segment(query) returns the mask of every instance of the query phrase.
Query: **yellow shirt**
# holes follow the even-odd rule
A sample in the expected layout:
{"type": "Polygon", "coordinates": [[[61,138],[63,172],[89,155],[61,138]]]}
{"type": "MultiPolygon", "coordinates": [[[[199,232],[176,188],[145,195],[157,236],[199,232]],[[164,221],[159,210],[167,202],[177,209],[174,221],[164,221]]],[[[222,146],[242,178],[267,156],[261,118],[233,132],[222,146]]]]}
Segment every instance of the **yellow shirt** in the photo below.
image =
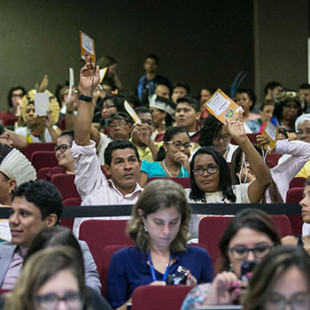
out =
{"type": "Polygon", "coordinates": [[[310,175],[310,160],[308,160],[301,170],[298,173],[295,177],[299,177],[308,178],[310,175]]]}
{"type": "MultiPolygon", "coordinates": [[[[138,146],[136,146],[139,154],[140,160],[140,161],[145,160],[150,162],[154,162],[152,153],[149,147],[147,147],[143,150],[138,146]]],[[[162,140],[161,142],[154,142],[154,143],[158,150],[163,144],[162,140]]]]}

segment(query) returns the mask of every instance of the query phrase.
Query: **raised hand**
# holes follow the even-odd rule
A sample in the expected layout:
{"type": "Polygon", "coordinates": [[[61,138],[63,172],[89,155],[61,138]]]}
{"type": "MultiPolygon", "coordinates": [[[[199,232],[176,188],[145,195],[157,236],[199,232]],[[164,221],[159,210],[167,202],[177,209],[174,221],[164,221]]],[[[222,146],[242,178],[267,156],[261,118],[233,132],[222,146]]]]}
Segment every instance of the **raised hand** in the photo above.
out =
{"type": "Polygon", "coordinates": [[[238,118],[234,120],[230,118],[226,118],[227,128],[229,133],[235,141],[237,141],[241,138],[246,136],[242,119],[242,111],[239,111],[238,114],[238,118]]]}

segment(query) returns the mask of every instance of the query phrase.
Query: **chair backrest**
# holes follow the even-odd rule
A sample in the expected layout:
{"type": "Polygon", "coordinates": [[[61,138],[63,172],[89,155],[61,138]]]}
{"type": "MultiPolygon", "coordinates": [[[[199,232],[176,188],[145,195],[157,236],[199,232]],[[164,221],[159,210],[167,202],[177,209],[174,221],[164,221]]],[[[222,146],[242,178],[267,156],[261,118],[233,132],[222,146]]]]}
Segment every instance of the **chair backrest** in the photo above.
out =
{"type": "Polygon", "coordinates": [[[213,216],[208,216],[201,219],[199,223],[198,237],[198,241],[206,246],[209,254],[211,257],[213,265],[214,267],[216,262],[220,256],[220,251],[218,247],[219,241],[226,229],[228,225],[232,218],[233,217],[213,216]]]}
{"type": "MultiPolygon", "coordinates": [[[[81,198],[79,197],[72,197],[65,199],[63,202],[64,208],[72,206],[80,206],[81,204],[81,198]]],[[[60,225],[68,228],[71,230],[73,229],[74,219],[75,218],[61,218],[60,221],[60,225]]]]}
{"type": "Polygon", "coordinates": [[[177,285],[161,286],[143,285],[138,287],[133,291],[132,298],[132,310],[159,310],[157,309],[166,310],[179,310],[185,298],[188,293],[192,288],[191,286],[177,285]]]}
{"type": "Polygon", "coordinates": [[[101,255],[100,262],[97,263],[97,267],[100,279],[102,285],[102,289],[101,292],[103,296],[106,296],[108,274],[108,272],[110,261],[114,253],[120,249],[132,246],[131,244],[122,244],[118,245],[113,245],[105,246],[101,251],[101,255]]]}
{"type": "Polygon", "coordinates": [[[288,190],[286,198],[286,203],[299,203],[299,201],[301,201],[303,197],[303,187],[293,187],[288,190]]]}
{"type": "Polygon", "coordinates": [[[306,178],[300,177],[296,177],[294,178],[293,178],[289,185],[289,188],[300,187],[304,187],[306,182],[306,178]]]}
{"type": "Polygon", "coordinates": [[[75,185],[74,182],[75,175],[73,174],[56,174],[52,176],[51,183],[53,183],[59,190],[62,196],[63,200],[74,197],[80,197],[78,193],[75,185]]]}
{"type": "Polygon", "coordinates": [[[268,153],[266,157],[266,163],[269,168],[272,168],[276,166],[280,157],[282,156],[282,154],[274,153],[270,153],[270,154],[268,153]]]}
{"type": "Polygon", "coordinates": [[[36,151],[54,151],[54,148],[56,144],[55,142],[47,142],[43,143],[28,143],[28,144],[27,148],[23,151],[24,155],[30,160],[31,160],[31,155],[36,151]]]}
{"type": "MultiPolygon", "coordinates": [[[[175,182],[179,184],[184,188],[188,188],[192,187],[190,185],[190,178],[188,177],[175,177],[171,178],[168,178],[175,182]]],[[[169,179],[165,177],[152,177],[147,180],[147,183],[151,182],[152,180],[161,179],[169,179]]]]}
{"type": "Polygon", "coordinates": [[[80,226],[79,235],[79,239],[86,241],[97,265],[97,267],[100,263],[101,252],[104,247],[111,245],[134,245],[133,241],[126,233],[126,228],[127,220],[85,220],[80,226]]]}
{"type": "Polygon", "coordinates": [[[66,130],[66,121],[65,117],[62,117],[59,122],[59,126],[58,126],[62,131],[66,130]]]}
{"type": "Polygon", "coordinates": [[[288,235],[293,235],[293,232],[291,223],[289,217],[285,215],[270,215],[270,216],[273,220],[278,228],[280,237],[284,237],[288,235]]]}
{"type": "Polygon", "coordinates": [[[51,169],[51,167],[46,167],[39,169],[39,170],[37,174],[37,179],[40,180],[47,180],[46,176],[47,174],[51,169]]]}
{"type": "Polygon", "coordinates": [[[35,151],[31,156],[31,162],[34,167],[38,173],[41,168],[45,168],[48,167],[50,168],[55,166],[59,163],[58,162],[53,151],[35,151]]]}

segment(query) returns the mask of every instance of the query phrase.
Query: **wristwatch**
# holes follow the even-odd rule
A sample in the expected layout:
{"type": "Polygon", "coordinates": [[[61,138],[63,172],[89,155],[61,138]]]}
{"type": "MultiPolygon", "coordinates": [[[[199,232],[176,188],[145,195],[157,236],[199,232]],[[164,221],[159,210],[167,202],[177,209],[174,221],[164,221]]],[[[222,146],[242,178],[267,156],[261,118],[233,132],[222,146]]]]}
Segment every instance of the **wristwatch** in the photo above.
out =
{"type": "Polygon", "coordinates": [[[92,102],[92,97],[91,97],[81,94],[79,97],[80,100],[88,102],[92,102]]]}

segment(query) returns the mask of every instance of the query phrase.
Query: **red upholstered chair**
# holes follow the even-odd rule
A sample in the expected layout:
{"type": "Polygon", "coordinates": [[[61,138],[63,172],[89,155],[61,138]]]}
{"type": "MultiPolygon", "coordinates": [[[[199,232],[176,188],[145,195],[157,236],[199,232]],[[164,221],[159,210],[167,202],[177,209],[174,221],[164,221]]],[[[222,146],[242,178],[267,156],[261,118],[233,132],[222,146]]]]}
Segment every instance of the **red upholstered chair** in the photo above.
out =
{"type": "Polygon", "coordinates": [[[31,160],[31,155],[36,151],[54,151],[54,148],[56,144],[55,142],[48,142],[44,143],[28,143],[28,144],[27,148],[23,151],[24,155],[30,160],[31,160]]]}
{"type": "Polygon", "coordinates": [[[100,265],[101,256],[101,252],[104,247],[111,245],[134,245],[133,241],[126,233],[126,228],[127,220],[87,220],[81,223],[79,234],[79,239],[86,241],[97,265],[100,265]]]}
{"type": "Polygon", "coordinates": [[[52,167],[56,166],[58,163],[57,159],[56,159],[54,151],[35,151],[31,156],[31,162],[34,167],[38,173],[41,168],[52,167]]]}
{"type": "Polygon", "coordinates": [[[188,292],[193,288],[190,286],[181,285],[157,286],[144,285],[136,288],[132,295],[132,310],[159,310],[157,309],[166,310],[179,310],[188,292]]]}
{"type": "Polygon", "coordinates": [[[42,168],[38,171],[37,175],[37,179],[40,180],[46,180],[46,176],[49,171],[50,171],[51,167],[44,167],[46,168],[42,168]]]}
{"type": "Polygon", "coordinates": [[[53,183],[59,190],[62,195],[63,200],[73,197],[80,197],[78,193],[75,185],[74,182],[75,175],[73,174],[56,174],[52,176],[51,183],[53,183]]]}
{"type": "Polygon", "coordinates": [[[66,130],[66,121],[65,117],[62,117],[59,122],[59,126],[58,126],[62,131],[66,130]]]}
{"type": "Polygon", "coordinates": [[[298,187],[304,187],[304,186],[306,182],[306,178],[300,177],[295,177],[290,183],[289,188],[298,187]]]}
{"type": "Polygon", "coordinates": [[[303,220],[301,215],[288,215],[289,220],[290,220],[293,233],[293,235],[301,236],[302,234],[302,230],[303,220]]]}
{"type": "Polygon", "coordinates": [[[280,237],[284,237],[288,235],[293,235],[293,232],[291,223],[289,217],[285,215],[270,215],[273,220],[278,228],[280,237]]]}
{"type": "MultiPolygon", "coordinates": [[[[184,188],[188,188],[192,187],[190,185],[190,178],[188,177],[176,177],[174,178],[169,178],[170,179],[175,182],[179,184],[184,188]]],[[[152,180],[161,179],[168,179],[168,178],[162,177],[152,177],[147,180],[147,183],[151,182],[152,180]]]]}
{"type": "MultiPolygon", "coordinates": [[[[252,143],[252,144],[256,144],[256,135],[257,137],[258,133],[249,133],[247,134],[246,134],[249,139],[252,143]]],[[[231,141],[232,144],[237,145],[236,141],[233,139],[231,141]]]]}
{"type": "Polygon", "coordinates": [[[299,203],[299,201],[301,201],[303,197],[303,187],[293,187],[295,188],[290,188],[287,193],[286,199],[286,203],[299,203]]]}
{"type": "Polygon", "coordinates": [[[214,267],[215,264],[220,255],[220,252],[218,246],[219,241],[227,227],[232,218],[233,217],[213,216],[208,216],[203,218],[202,218],[199,224],[198,237],[198,241],[206,246],[210,256],[211,256],[212,261],[214,267]]]}
{"type": "Polygon", "coordinates": [[[272,168],[276,166],[280,157],[282,156],[282,154],[274,153],[270,153],[270,154],[268,153],[266,157],[266,163],[269,168],[272,168]]]}
{"type": "MultiPolygon", "coordinates": [[[[80,206],[81,204],[81,198],[79,197],[72,197],[64,200],[63,203],[64,207],[76,206],[80,206]]],[[[68,228],[71,230],[72,230],[74,222],[74,218],[61,218],[60,221],[60,225],[68,228]]]]}
{"type": "Polygon", "coordinates": [[[158,133],[155,138],[155,142],[159,142],[163,141],[164,133],[158,133]]]}

